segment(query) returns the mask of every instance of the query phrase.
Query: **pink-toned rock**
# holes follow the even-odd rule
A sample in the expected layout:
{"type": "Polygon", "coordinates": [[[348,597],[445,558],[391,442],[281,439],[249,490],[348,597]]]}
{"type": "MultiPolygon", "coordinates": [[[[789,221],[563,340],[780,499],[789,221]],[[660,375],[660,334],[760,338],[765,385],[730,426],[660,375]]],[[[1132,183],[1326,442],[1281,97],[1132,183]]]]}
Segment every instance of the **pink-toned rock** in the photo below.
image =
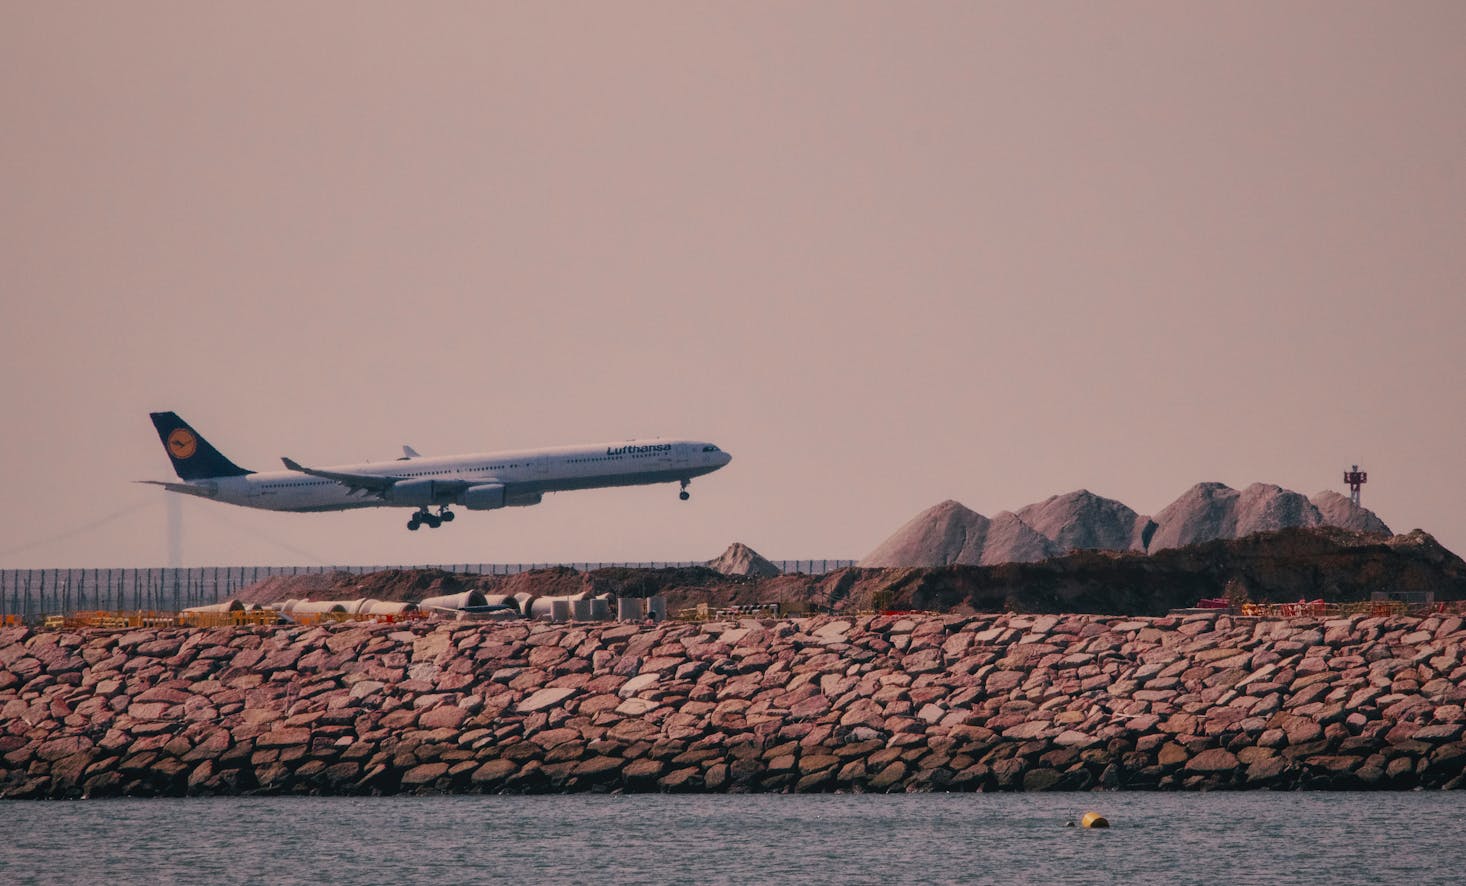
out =
{"type": "Polygon", "coordinates": [[[1039,720],[1028,720],[1003,730],[1003,738],[1011,740],[1027,740],[1037,738],[1052,729],[1052,725],[1048,722],[1039,720]]]}
{"type": "Polygon", "coordinates": [[[1209,773],[1229,772],[1235,770],[1239,765],[1238,758],[1232,753],[1222,748],[1212,748],[1201,752],[1186,762],[1185,769],[1192,772],[1209,773]]]}
{"type": "Polygon", "coordinates": [[[869,788],[874,791],[887,791],[903,779],[907,773],[906,764],[900,760],[895,760],[886,765],[874,776],[869,781],[869,788]]]}
{"type": "Polygon", "coordinates": [[[473,771],[469,778],[472,783],[480,785],[488,785],[497,784],[505,780],[518,769],[518,764],[511,760],[502,758],[488,761],[473,771]]]}
{"type": "Polygon", "coordinates": [[[402,785],[407,786],[419,786],[432,783],[447,773],[449,764],[441,762],[419,764],[413,767],[404,773],[402,777],[402,785]]]}
{"type": "Polygon", "coordinates": [[[629,697],[658,685],[662,676],[655,672],[644,672],[627,680],[618,690],[618,694],[623,697],[629,697]]]}
{"type": "Polygon", "coordinates": [[[1063,730],[1053,740],[1055,744],[1061,747],[1082,748],[1090,747],[1100,743],[1100,739],[1092,735],[1076,730],[1063,730]]]}
{"type": "Polygon", "coordinates": [[[419,717],[418,722],[419,727],[425,729],[436,729],[440,728],[457,729],[469,715],[469,711],[453,705],[444,705],[427,710],[419,717]]]}
{"type": "Polygon", "coordinates": [[[650,699],[633,697],[625,700],[615,709],[615,713],[628,717],[639,717],[661,706],[660,702],[650,699]]]}
{"type": "Polygon", "coordinates": [[[597,778],[618,771],[624,764],[623,760],[608,756],[592,756],[580,761],[571,772],[574,777],[587,778],[597,778]]]}
{"type": "Polygon", "coordinates": [[[78,735],[66,735],[44,742],[36,751],[36,758],[47,761],[55,761],[65,757],[90,751],[93,746],[92,741],[84,736],[78,735]]]}
{"type": "Polygon", "coordinates": [[[126,709],[129,715],[139,720],[160,720],[170,718],[176,706],[163,702],[154,702],[150,703],[133,703],[126,709]]]}
{"type": "Polygon", "coordinates": [[[571,651],[559,646],[540,646],[533,647],[528,657],[530,668],[548,669],[568,659],[571,655],[571,651]]]}
{"type": "Polygon", "coordinates": [[[259,735],[255,740],[255,747],[260,748],[274,748],[308,744],[311,738],[311,729],[303,727],[296,728],[284,728],[272,730],[259,735]]]}
{"type": "Polygon", "coordinates": [[[531,694],[518,704],[515,708],[522,713],[531,713],[555,707],[576,694],[578,690],[566,687],[549,687],[537,691],[531,694]]]}

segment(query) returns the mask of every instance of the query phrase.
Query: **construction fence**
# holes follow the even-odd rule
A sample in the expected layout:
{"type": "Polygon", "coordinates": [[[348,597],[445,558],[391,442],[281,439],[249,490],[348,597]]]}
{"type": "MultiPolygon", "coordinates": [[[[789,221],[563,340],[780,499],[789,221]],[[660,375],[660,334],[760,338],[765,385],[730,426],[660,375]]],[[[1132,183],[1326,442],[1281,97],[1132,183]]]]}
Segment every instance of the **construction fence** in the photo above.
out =
{"type": "MultiPolygon", "coordinates": [[[[583,561],[575,562],[478,563],[356,566],[254,566],[174,568],[0,569],[0,625],[13,615],[19,621],[38,622],[50,613],[80,611],[176,611],[229,598],[248,586],[273,577],[342,572],[357,574],[406,569],[436,569],[460,574],[491,575],[512,575],[536,569],[566,567],[584,571],[606,568],[676,568],[707,565],[701,561],[583,561]]],[[[818,575],[856,564],[850,559],[772,560],[784,573],[818,575]]]]}

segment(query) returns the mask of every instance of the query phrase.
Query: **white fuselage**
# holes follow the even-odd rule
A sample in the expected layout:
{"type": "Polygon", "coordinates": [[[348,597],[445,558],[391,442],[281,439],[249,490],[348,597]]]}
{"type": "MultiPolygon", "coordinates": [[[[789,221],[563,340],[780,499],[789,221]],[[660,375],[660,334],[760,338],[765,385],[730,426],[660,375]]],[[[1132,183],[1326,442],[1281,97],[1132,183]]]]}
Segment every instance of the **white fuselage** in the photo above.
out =
{"type": "MultiPolygon", "coordinates": [[[[321,468],[336,473],[400,479],[405,482],[424,480],[503,487],[503,506],[532,505],[545,493],[571,490],[685,481],[709,473],[727,464],[732,458],[710,443],[684,440],[639,440],[614,443],[436,457],[421,457],[321,468]]],[[[352,490],[341,482],[290,470],[189,481],[186,485],[198,490],[195,494],[235,505],[281,511],[333,511],[358,508],[408,505],[372,493],[352,490]]]]}

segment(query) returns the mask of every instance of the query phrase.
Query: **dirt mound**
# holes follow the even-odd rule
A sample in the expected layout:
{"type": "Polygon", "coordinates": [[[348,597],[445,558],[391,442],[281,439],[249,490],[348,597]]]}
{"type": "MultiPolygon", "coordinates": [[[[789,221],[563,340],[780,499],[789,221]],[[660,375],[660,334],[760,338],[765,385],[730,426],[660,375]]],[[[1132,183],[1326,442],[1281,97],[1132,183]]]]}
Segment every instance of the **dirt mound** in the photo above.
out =
{"type": "Polygon", "coordinates": [[[569,567],[549,567],[541,569],[530,570],[510,575],[480,577],[481,587],[486,593],[514,596],[520,593],[528,593],[534,596],[567,596],[590,590],[590,583],[585,574],[569,567]]]}
{"type": "Polygon", "coordinates": [[[1149,517],[1143,517],[1121,502],[1082,489],[1056,496],[1018,510],[1017,515],[1028,525],[1055,544],[1059,553],[1090,549],[1119,550],[1145,550],[1148,528],[1153,525],[1149,517]]]}
{"type": "Polygon", "coordinates": [[[717,558],[707,564],[708,567],[724,575],[768,578],[780,575],[782,571],[776,565],[741,542],[735,542],[717,558]]]}
{"type": "Polygon", "coordinates": [[[825,577],[828,588],[815,589],[827,598],[831,587],[841,591],[836,608],[863,608],[860,601],[878,601],[881,608],[968,611],[1084,612],[1153,615],[1195,604],[1198,599],[1223,596],[1230,585],[1246,592],[1256,602],[1287,602],[1319,598],[1337,602],[1364,600],[1375,590],[1433,591],[1437,600],[1466,599],[1466,563],[1422,531],[1387,539],[1333,527],[1314,527],[1256,533],[1240,539],[1224,539],[1147,554],[1136,552],[1080,551],[1044,562],[914,569],[849,569],[825,577]]]}
{"type": "Polygon", "coordinates": [[[978,565],[991,565],[1020,562],[1036,562],[1060,555],[1065,551],[1012,512],[1003,511],[990,520],[978,565]]]}
{"type": "Polygon", "coordinates": [[[980,563],[990,523],[989,519],[953,500],[947,500],[916,515],[860,562],[861,567],[936,566],[980,563]]]}
{"type": "MultiPolygon", "coordinates": [[[[764,578],[724,575],[704,566],[658,569],[606,568],[583,574],[567,568],[542,569],[511,576],[456,575],[435,570],[298,576],[269,579],[243,591],[239,598],[264,603],[286,598],[347,599],[362,597],[414,600],[473,587],[492,593],[528,593],[539,598],[588,591],[630,597],[665,595],[672,610],[706,603],[713,607],[776,602],[849,612],[876,609],[917,609],[963,612],[981,611],[1080,612],[1155,615],[1236,589],[1258,602],[1291,602],[1301,599],[1362,600],[1375,590],[1432,591],[1438,600],[1466,599],[1466,562],[1420,530],[1390,538],[1327,526],[1266,532],[1146,553],[1083,550],[1037,562],[890,568],[845,568],[820,576],[786,575],[764,578]]],[[[1020,535],[1025,524],[1015,518],[989,521],[1010,526],[1020,535]]]]}
{"type": "Polygon", "coordinates": [[[1349,497],[1332,490],[1326,490],[1316,494],[1309,500],[1321,515],[1325,524],[1365,533],[1388,535],[1392,534],[1388,526],[1373,512],[1368,509],[1353,504],[1349,497]]]}
{"type": "Polygon", "coordinates": [[[242,589],[236,596],[244,603],[272,603],[290,599],[341,600],[365,597],[379,600],[416,602],[427,597],[458,593],[464,590],[479,587],[479,576],[457,574],[435,569],[406,569],[363,574],[340,572],[272,577],[242,589]]]}
{"type": "Polygon", "coordinates": [[[328,573],[274,576],[255,583],[240,590],[235,596],[243,603],[271,603],[293,598],[330,599],[348,599],[338,594],[342,588],[352,587],[361,576],[354,573],[338,571],[328,573]]]}

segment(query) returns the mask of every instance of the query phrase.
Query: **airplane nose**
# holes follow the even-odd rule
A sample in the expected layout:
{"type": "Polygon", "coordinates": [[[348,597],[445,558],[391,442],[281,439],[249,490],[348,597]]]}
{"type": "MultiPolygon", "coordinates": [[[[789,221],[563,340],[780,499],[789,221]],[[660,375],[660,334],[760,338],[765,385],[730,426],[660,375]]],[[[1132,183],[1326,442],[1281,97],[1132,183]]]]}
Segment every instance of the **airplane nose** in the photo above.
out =
{"type": "Polygon", "coordinates": [[[731,454],[722,451],[721,456],[721,461],[720,466],[724,466],[731,462],[732,458],[731,454]]]}

